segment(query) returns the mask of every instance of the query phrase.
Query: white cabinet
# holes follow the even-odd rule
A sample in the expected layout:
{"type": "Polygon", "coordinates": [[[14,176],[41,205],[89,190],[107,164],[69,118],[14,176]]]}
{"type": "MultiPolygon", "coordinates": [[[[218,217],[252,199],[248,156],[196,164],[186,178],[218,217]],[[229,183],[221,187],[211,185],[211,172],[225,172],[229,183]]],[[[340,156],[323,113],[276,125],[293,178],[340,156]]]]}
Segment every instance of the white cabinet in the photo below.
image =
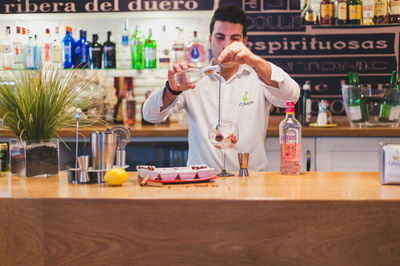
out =
{"type": "Polygon", "coordinates": [[[358,172],[379,171],[380,149],[380,143],[400,143],[400,138],[392,137],[316,137],[316,171],[351,171],[358,172]]]}
{"type": "MultiPolygon", "coordinates": [[[[279,137],[272,137],[268,136],[266,142],[267,158],[269,163],[268,166],[268,171],[279,171],[280,165],[280,150],[279,137]]],[[[315,137],[302,137],[302,141],[301,145],[302,153],[301,157],[302,167],[302,171],[306,171],[306,157],[307,151],[309,151],[311,158],[310,157],[311,163],[310,171],[315,171],[315,137]]]]}

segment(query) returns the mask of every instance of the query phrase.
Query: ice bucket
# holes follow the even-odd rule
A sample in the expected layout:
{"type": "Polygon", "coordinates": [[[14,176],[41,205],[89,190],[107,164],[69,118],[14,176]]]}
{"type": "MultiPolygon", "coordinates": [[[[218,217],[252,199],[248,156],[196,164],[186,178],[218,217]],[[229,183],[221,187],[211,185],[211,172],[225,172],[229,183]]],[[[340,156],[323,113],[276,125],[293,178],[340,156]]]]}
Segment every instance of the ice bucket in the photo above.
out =
{"type": "Polygon", "coordinates": [[[399,127],[400,107],[400,94],[396,92],[396,89],[388,88],[377,89],[369,87],[357,87],[349,85],[342,85],[342,94],[345,110],[351,127],[399,127]]]}

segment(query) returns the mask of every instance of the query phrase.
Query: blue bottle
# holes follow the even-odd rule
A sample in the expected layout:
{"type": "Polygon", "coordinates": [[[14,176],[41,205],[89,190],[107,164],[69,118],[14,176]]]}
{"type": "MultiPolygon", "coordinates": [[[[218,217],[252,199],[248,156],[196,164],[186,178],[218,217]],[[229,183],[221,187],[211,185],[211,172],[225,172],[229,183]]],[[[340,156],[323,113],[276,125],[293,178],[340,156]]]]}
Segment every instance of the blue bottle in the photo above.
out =
{"type": "Polygon", "coordinates": [[[62,53],[63,67],[66,68],[73,68],[74,66],[73,56],[74,52],[74,46],[75,42],[72,36],[72,31],[71,27],[66,26],[66,35],[62,41],[62,53]]]}
{"type": "Polygon", "coordinates": [[[80,68],[88,68],[89,66],[89,51],[90,43],[87,41],[86,36],[86,31],[82,30],[80,30],[80,39],[75,43],[74,52],[74,63],[75,67],[80,68]]]}
{"type": "Polygon", "coordinates": [[[35,33],[34,38],[34,68],[36,69],[40,69],[42,65],[42,57],[41,53],[42,49],[41,44],[40,46],[38,39],[38,37],[35,33]]]}

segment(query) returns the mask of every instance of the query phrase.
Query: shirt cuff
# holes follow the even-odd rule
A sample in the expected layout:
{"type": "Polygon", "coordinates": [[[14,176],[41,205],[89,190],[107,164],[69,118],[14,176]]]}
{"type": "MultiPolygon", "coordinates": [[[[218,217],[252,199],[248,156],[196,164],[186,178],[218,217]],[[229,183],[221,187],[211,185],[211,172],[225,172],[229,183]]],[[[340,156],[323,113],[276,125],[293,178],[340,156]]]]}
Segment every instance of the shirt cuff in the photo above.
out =
{"type": "Polygon", "coordinates": [[[286,77],[286,72],[279,67],[271,63],[270,62],[271,68],[271,80],[276,82],[279,83],[283,81],[286,77]]]}
{"type": "MultiPolygon", "coordinates": [[[[156,102],[156,109],[157,107],[159,111],[162,106],[163,106],[163,96],[164,92],[166,89],[165,85],[163,88],[158,90],[154,92],[156,97],[155,104],[156,102]]],[[[178,97],[176,97],[172,103],[162,111],[160,111],[160,114],[164,114],[169,112],[167,111],[172,108],[174,106],[178,99],[178,97]]]]}

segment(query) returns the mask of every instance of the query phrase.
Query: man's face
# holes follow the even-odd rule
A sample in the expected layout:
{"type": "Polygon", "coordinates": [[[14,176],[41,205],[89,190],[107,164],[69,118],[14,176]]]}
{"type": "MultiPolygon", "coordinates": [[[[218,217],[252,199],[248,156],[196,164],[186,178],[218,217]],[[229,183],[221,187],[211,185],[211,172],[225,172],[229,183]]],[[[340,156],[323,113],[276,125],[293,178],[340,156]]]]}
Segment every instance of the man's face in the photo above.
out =
{"type": "MultiPolygon", "coordinates": [[[[214,29],[212,34],[209,38],[214,59],[213,64],[217,64],[216,60],[223,49],[233,42],[237,41],[242,42],[245,44],[247,43],[247,37],[243,38],[243,26],[240,24],[235,24],[235,23],[219,21],[217,20],[214,25],[214,29]]],[[[229,62],[231,63],[224,64],[225,66],[238,64],[234,62],[229,62]]]]}

